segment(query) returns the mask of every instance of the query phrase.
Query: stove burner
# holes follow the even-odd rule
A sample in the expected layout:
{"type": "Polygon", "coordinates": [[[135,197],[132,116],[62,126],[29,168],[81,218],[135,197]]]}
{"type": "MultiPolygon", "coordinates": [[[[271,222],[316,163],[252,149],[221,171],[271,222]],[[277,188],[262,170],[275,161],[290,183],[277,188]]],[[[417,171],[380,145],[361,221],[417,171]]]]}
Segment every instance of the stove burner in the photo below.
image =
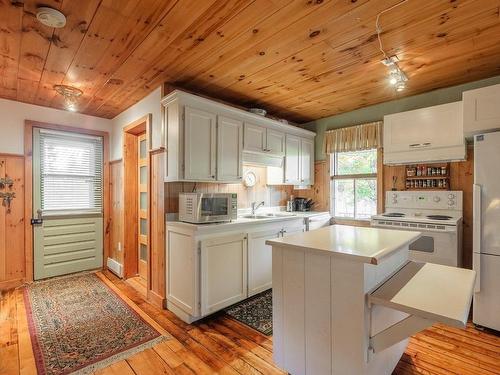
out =
{"type": "Polygon", "coordinates": [[[426,216],[428,219],[437,220],[447,220],[452,219],[452,217],[444,215],[430,215],[426,216]]]}
{"type": "Polygon", "coordinates": [[[393,213],[388,213],[382,214],[382,216],[387,217],[403,217],[406,215],[403,213],[399,213],[395,212],[393,213]]]}

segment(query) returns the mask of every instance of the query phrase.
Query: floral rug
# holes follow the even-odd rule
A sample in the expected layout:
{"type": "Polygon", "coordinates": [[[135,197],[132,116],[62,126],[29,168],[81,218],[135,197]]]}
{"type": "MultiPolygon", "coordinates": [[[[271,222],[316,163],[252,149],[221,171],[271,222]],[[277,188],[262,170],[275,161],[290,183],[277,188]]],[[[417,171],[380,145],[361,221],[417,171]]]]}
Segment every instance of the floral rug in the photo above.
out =
{"type": "Polygon", "coordinates": [[[224,312],[228,315],[244,324],[249,326],[268,336],[272,334],[273,325],[272,324],[272,289],[261,293],[251,298],[231,306],[225,309],[224,312]]]}
{"type": "Polygon", "coordinates": [[[144,319],[103,281],[94,272],[36,282],[25,288],[24,295],[33,350],[39,375],[72,374],[88,374],[157,344],[167,338],[144,319]]]}

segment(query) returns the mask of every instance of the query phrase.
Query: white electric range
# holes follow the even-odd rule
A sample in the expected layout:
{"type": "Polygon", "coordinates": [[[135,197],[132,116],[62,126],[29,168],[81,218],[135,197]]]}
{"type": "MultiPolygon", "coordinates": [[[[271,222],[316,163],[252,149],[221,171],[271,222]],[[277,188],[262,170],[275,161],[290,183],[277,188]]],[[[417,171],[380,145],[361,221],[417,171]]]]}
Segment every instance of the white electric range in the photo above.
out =
{"type": "Polygon", "coordinates": [[[423,232],[422,236],[410,245],[410,259],[416,261],[427,262],[460,267],[462,262],[462,218],[463,212],[462,205],[463,195],[461,191],[386,191],[385,213],[371,217],[371,225],[375,227],[391,228],[397,230],[411,230],[423,232]]]}

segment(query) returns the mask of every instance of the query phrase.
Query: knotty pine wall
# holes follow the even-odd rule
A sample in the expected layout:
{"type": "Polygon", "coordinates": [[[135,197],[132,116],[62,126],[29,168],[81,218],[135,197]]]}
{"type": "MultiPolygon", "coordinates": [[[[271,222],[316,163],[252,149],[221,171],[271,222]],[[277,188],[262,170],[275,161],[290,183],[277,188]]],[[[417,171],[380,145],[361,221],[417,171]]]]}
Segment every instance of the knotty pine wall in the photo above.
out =
{"type": "Polygon", "coordinates": [[[24,157],[21,155],[0,154],[0,178],[9,177],[13,179],[14,183],[12,189],[6,187],[0,190],[0,192],[15,192],[15,197],[11,203],[10,212],[8,212],[7,207],[3,206],[0,199],[0,290],[15,287],[23,283],[25,275],[24,217],[24,157]]]}

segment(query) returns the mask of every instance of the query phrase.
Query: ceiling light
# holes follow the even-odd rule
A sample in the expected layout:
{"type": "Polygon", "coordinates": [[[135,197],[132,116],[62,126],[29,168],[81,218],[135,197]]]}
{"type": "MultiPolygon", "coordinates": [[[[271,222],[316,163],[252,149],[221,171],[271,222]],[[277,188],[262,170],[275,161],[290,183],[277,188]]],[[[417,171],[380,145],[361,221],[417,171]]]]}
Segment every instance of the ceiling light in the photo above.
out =
{"type": "Polygon", "coordinates": [[[73,112],[77,111],[77,100],[83,93],[83,91],[75,87],[66,85],[55,85],[54,88],[56,92],[63,96],[65,108],[73,112]]]}
{"type": "Polygon", "coordinates": [[[396,91],[399,92],[403,91],[406,87],[406,83],[403,81],[398,81],[395,85],[396,91]]]}
{"type": "Polygon", "coordinates": [[[401,92],[406,88],[406,82],[408,79],[406,75],[403,71],[398,64],[399,60],[397,56],[388,56],[383,47],[382,41],[381,37],[382,29],[379,22],[381,15],[407,2],[409,0],[402,0],[402,1],[380,12],[377,16],[375,25],[379,44],[379,49],[383,56],[382,63],[389,68],[389,83],[395,87],[396,91],[401,92]]]}
{"type": "Polygon", "coordinates": [[[395,72],[391,72],[390,75],[389,81],[391,85],[396,85],[398,83],[399,79],[399,75],[395,72]]]}
{"type": "Polygon", "coordinates": [[[46,26],[54,28],[63,28],[66,24],[66,18],[64,14],[57,10],[49,7],[37,7],[36,17],[40,23],[46,26]]]}

